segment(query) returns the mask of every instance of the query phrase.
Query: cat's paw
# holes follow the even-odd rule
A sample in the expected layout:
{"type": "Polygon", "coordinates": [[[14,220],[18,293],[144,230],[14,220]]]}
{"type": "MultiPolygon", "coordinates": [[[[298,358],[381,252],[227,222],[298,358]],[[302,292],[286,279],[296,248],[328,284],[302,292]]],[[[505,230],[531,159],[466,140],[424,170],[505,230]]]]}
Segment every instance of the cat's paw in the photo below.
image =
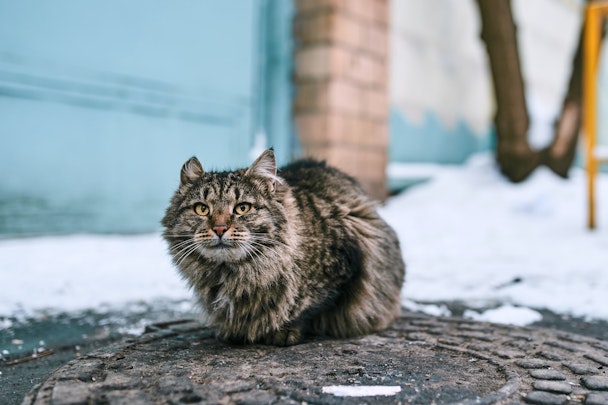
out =
{"type": "Polygon", "coordinates": [[[299,327],[286,327],[276,332],[267,335],[262,339],[262,343],[270,345],[283,346],[290,346],[298,344],[302,341],[303,337],[302,329],[299,327]]]}

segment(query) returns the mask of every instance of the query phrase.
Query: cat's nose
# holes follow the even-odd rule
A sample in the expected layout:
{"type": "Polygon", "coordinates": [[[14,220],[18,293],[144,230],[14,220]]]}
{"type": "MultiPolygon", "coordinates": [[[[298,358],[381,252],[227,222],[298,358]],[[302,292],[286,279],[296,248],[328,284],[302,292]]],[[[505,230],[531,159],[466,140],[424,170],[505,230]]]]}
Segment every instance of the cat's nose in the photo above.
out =
{"type": "Polygon", "coordinates": [[[219,237],[223,237],[222,236],[227,230],[228,229],[226,224],[220,224],[213,226],[213,230],[219,237]]]}

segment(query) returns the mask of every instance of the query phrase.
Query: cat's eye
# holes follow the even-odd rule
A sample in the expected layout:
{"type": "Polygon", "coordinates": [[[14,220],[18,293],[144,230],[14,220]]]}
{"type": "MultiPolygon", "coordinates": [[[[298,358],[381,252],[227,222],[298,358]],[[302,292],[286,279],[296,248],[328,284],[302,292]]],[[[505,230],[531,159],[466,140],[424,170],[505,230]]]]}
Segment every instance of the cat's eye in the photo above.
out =
{"type": "Polygon", "coordinates": [[[239,203],[235,206],[234,211],[237,215],[242,215],[246,213],[251,209],[252,205],[249,203],[239,203]]]}
{"type": "Polygon", "coordinates": [[[195,213],[200,216],[206,216],[209,214],[210,210],[208,206],[202,203],[196,203],[193,208],[195,213]]]}

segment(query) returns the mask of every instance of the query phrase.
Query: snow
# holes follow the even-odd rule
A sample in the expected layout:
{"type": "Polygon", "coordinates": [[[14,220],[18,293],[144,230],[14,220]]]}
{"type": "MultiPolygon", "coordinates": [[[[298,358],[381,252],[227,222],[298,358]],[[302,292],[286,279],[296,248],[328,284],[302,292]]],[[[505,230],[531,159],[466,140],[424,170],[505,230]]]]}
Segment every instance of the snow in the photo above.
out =
{"type": "Polygon", "coordinates": [[[542,316],[539,312],[529,308],[522,307],[518,307],[508,304],[493,309],[489,309],[481,313],[473,310],[465,310],[464,317],[473,320],[490,322],[523,326],[542,320],[542,316]]]}
{"type": "MultiPolygon", "coordinates": [[[[586,177],[582,169],[573,169],[569,180],[562,180],[541,167],[526,182],[511,184],[498,173],[490,155],[478,155],[462,166],[437,166],[427,172],[432,173],[433,179],[390,199],[380,212],[398,233],[407,265],[406,281],[402,296],[405,307],[435,315],[450,315],[444,301],[460,301],[481,311],[468,310],[465,315],[474,319],[525,325],[539,319],[538,309],[595,319],[608,319],[608,176],[602,173],[597,180],[598,230],[586,230],[586,177]]],[[[191,293],[170,262],[165,244],[159,234],[133,236],[107,235],[78,235],[0,240],[0,329],[10,328],[15,314],[32,314],[42,311],[81,311],[87,309],[106,310],[138,302],[179,301],[190,300],[191,293]]]]}
{"type": "Polygon", "coordinates": [[[391,396],[395,395],[401,391],[401,386],[367,386],[359,385],[357,386],[330,386],[322,387],[322,392],[325,393],[340,397],[355,397],[378,396],[391,396]]]}
{"type": "Polygon", "coordinates": [[[604,161],[608,161],[608,145],[599,145],[595,147],[594,152],[594,157],[599,160],[604,161]]]}
{"type": "Polygon", "coordinates": [[[524,183],[512,184],[499,174],[489,154],[472,157],[466,165],[441,168],[431,182],[412,189],[390,200],[381,212],[398,233],[408,267],[406,284],[403,293],[404,299],[422,302],[458,300],[481,306],[495,302],[599,319],[608,319],[608,188],[608,176],[601,174],[597,181],[598,230],[590,231],[586,228],[586,176],[583,170],[574,168],[568,180],[561,179],[544,168],[539,168],[524,183]]]}
{"type": "Polygon", "coordinates": [[[424,304],[415,302],[404,297],[402,300],[402,305],[412,311],[421,312],[429,315],[436,316],[450,316],[451,312],[445,304],[424,304]]]}
{"type": "Polygon", "coordinates": [[[0,298],[0,315],[11,315],[24,312],[28,314],[42,310],[74,311],[92,308],[108,310],[107,306],[136,301],[153,301],[157,299],[186,299],[191,296],[184,283],[177,275],[170,261],[165,243],[159,234],[131,236],[77,235],[4,240],[0,241],[0,278],[3,286],[0,298]]]}

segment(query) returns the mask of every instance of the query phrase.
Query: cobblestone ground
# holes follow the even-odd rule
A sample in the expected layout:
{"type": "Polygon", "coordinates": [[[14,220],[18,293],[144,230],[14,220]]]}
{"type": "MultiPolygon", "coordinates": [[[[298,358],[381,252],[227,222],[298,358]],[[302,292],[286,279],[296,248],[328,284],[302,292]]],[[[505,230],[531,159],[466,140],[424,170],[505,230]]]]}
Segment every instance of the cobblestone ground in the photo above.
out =
{"type": "Polygon", "coordinates": [[[194,321],[188,320],[154,325],[139,338],[109,346],[72,361],[55,372],[26,396],[23,404],[66,404],[79,403],[132,404],[240,403],[245,404],[339,404],[343,403],[466,404],[608,404],[608,343],[581,335],[539,328],[520,328],[448,318],[406,315],[384,332],[359,338],[338,340],[313,340],[300,345],[284,348],[258,345],[230,346],[214,340],[212,331],[194,321]],[[327,392],[330,386],[383,386],[398,387],[391,396],[341,397],[327,392]]]}

